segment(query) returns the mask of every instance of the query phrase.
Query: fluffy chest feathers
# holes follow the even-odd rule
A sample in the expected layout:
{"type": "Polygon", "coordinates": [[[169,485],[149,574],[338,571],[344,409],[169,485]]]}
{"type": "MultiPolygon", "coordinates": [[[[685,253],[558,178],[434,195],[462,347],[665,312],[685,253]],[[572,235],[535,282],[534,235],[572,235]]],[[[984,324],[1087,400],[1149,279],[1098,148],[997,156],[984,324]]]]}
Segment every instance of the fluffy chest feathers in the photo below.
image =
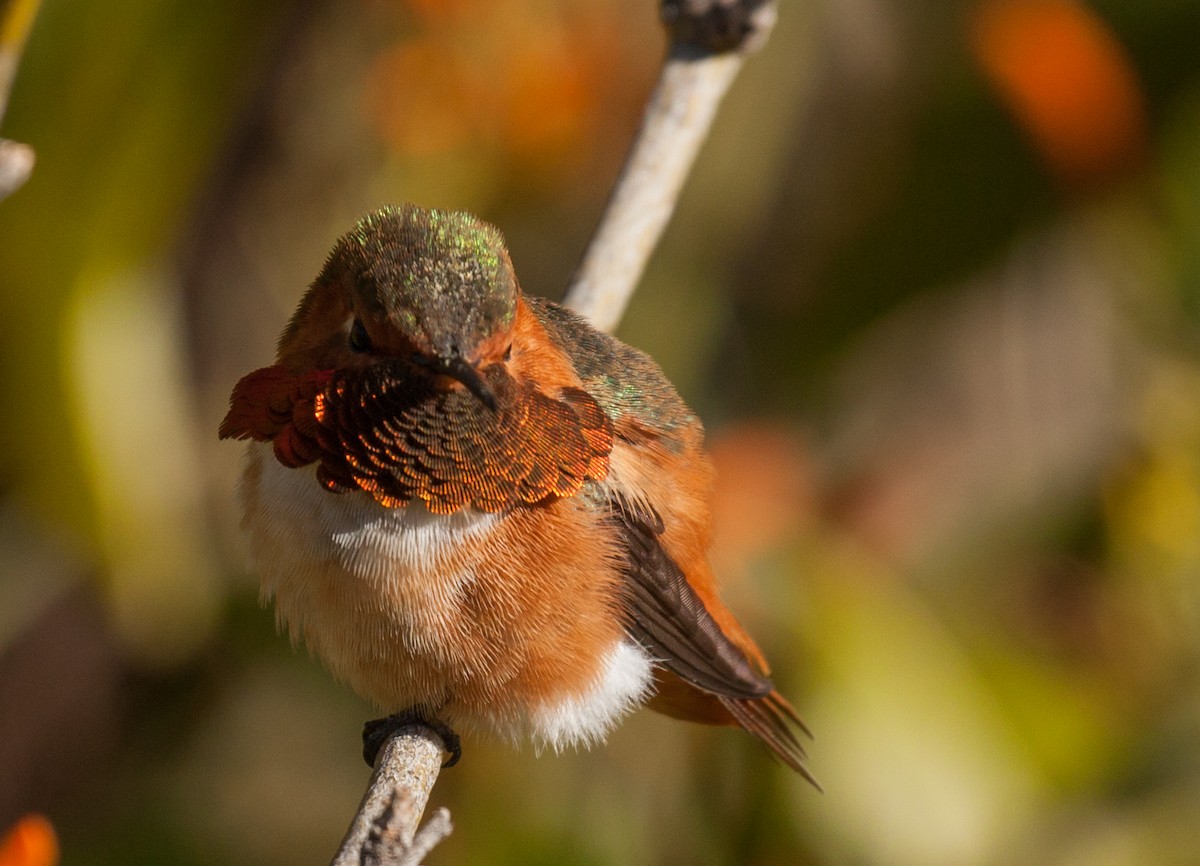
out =
{"type": "Polygon", "coordinates": [[[627,638],[613,611],[618,605],[620,575],[610,533],[602,531],[603,516],[577,498],[502,515],[465,511],[442,517],[417,505],[388,509],[362,493],[331,494],[317,482],[313,468],[289,469],[275,460],[268,445],[251,445],[242,491],[253,564],[262,577],[263,597],[274,597],[277,620],[355,690],[390,712],[417,705],[467,728],[481,727],[558,746],[598,739],[621,716],[644,698],[651,682],[651,659],[627,638]]]}
{"type": "MultiPolygon", "coordinates": [[[[465,511],[446,516],[433,515],[418,503],[402,508],[385,508],[363,494],[330,494],[319,485],[311,468],[289,469],[279,464],[264,446],[251,446],[243,493],[251,542],[251,557],[262,578],[263,596],[275,598],[279,620],[289,626],[293,639],[301,639],[320,655],[329,630],[321,620],[347,609],[379,619],[378,628],[392,632],[412,646],[431,642],[422,635],[453,629],[453,613],[464,590],[475,580],[480,548],[499,516],[465,511]]],[[[341,638],[351,640],[355,627],[348,622],[341,638]]]]}

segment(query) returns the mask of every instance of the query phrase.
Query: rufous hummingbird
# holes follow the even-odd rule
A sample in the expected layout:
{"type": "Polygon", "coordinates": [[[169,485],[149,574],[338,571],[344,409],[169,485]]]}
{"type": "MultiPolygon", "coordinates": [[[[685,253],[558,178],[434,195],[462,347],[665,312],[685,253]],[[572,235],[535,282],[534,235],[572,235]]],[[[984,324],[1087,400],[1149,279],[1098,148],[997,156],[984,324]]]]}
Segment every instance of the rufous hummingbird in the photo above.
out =
{"type": "Polygon", "coordinates": [[[763,741],[780,760],[811,780],[795,730],[805,730],[792,707],[773,687],[763,655],[718,597],[708,558],[713,471],[699,422],[652,360],[556,304],[522,295],[500,231],[470,215],[406,206],[372,212],[340,239],[281,335],[274,365],[247,374],[235,386],[220,437],[251,440],[241,490],[252,563],[260,574],[263,599],[274,597],[277,619],[339,678],[386,711],[561,747],[597,743],[625,714],[642,704],[679,719],[740,726],[763,741]]]}

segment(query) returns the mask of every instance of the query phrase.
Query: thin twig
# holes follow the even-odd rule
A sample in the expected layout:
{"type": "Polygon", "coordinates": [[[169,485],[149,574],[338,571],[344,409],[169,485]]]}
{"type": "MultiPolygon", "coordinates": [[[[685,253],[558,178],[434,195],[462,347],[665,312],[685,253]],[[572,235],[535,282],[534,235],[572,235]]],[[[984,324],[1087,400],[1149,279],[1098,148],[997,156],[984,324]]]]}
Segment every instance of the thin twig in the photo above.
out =
{"type": "MultiPolygon", "coordinates": [[[[2,126],[12,88],[28,36],[40,5],[40,0],[0,0],[0,126],[2,126]]],[[[25,183],[32,171],[35,160],[35,154],[32,148],[26,145],[0,138],[0,200],[5,198],[25,183]]]]}
{"type": "MultiPolygon", "coordinates": [[[[662,0],[661,17],[671,39],[668,53],[639,131],[597,231],[566,294],[566,303],[605,331],[615,329],[670,216],[699,149],[707,135],[719,103],[741,66],[745,55],[763,45],[775,21],[775,0],[662,0]]],[[[442,741],[432,729],[414,724],[384,742],[369,789],[332,865],[419,866],[421,859],[451,831],[449,812],[441,808],[418,834],[416,829],[442,762],[442,741]]]]}
{"type": "Polygon", "coordinates": [[[409,846],[407,852],[400,858],[398,866],[421,866],[425,856],[438,844],[452,833],[453,827],[449,811],[443,807],[439,807],[419,830],[409,846]]]}
{"type": "Polygon", "coordinates": [[[706,137],[721,100],[740,69],[746,55],[760,48],[768,36],[776,18],[775,0],[663,0],[661,15],[670,37],[668,53],[638,133],[597,230],[566,293],[564,302],[604,331],[614,330],[674,209],[685,180],[706,137]]]}

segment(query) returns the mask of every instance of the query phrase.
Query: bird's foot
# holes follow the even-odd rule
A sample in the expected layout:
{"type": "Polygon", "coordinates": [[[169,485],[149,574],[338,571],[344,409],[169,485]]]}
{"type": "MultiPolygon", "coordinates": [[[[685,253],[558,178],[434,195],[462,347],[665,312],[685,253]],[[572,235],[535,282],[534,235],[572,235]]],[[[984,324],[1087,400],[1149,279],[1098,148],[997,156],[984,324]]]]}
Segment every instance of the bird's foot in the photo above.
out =
{"type": "Polygon", "coordinates": [[[399,729],[416,724],[430,728],[442,739],[445,751],[451,755],[441,767],[446,768],[452,767],[460,760],[462,751],[460,738],[445,722],[427,717],[417,709],[413,708],[383,718],[367,721],[363,730],[363,756],[368,766],[374,767],[380,750],[388,738],[399,729]]]}

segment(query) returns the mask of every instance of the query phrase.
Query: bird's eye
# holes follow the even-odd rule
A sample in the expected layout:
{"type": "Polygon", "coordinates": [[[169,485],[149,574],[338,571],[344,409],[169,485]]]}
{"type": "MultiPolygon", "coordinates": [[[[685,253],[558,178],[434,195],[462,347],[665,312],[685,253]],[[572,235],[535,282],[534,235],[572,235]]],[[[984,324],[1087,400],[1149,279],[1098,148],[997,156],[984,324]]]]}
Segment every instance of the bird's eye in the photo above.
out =
{"type": "Polygon", "coordinates": [[[350,348],[355,352],[362,353],[370,351],[371,347],[371,342],[368,334],[360,319],[356,317],[353,322],[350,330],[348,340],[350,348]]]}
{"type": "Polygon", "coordinates": [[[506,362],[510,361],[512,356],[512,345],[510,344],[507,348],[503,356],[503,360],[506,362]]]}

